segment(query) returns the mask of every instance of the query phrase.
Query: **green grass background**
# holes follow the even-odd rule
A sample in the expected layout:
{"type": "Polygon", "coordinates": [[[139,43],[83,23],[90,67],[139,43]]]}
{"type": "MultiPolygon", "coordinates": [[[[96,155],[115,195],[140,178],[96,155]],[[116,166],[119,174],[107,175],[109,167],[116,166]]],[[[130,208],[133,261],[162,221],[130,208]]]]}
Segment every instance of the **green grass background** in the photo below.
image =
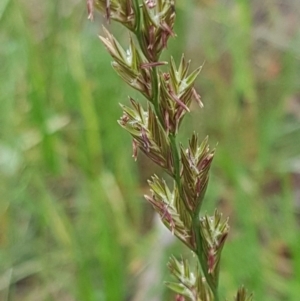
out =
{"type": "MultiPolygon", "coordinates": [[[[97,13],[95,23],[88,22],[85,1],[0,0],[0,301],[119,301],[123,300],[144,301],[174,300],[174,296],[164,287],[163,280],[169,279],[166,263],[169,255],[192,255],[164,230],[143,197],[147,190],[146,179],[159,170],[141,155],[136,164],[131,157],[131,138],[115,122],[122,115],[118,102],[128,103],[127,96],[138,94],[125,86],[110,66],[110,58],[97,37],[101,30],[101,16],[97,13]]],[[[237,287],[243,284],[255,294],[255,300],[282,301],[297,301],[300,297],[300,3],[296,0],[278,1],[238,0],[177,1],[176,39],[170,42],[165,58],[172,54],[178,62],[183,51],[194,67],[206,62],[197,83],[205,107],[201,110],[195,106],[183,125],[180,140],[185,144],[194,129],[202,139],[209,134],[212,147],[218,145],[204,210],[211,214],[217,205],[230,219],[231,232],[223,254],[220,289],[224,299],[232,300],[237,287]]],[[[110,28],[124,42],[128,36],[120,26],[112,24],[110,28]]]]}

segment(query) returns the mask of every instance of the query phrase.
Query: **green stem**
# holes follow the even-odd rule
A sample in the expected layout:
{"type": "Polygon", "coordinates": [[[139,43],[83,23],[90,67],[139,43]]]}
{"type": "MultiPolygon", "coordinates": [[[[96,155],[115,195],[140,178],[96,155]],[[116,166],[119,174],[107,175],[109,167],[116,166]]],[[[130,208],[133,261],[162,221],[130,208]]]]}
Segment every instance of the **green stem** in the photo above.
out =
{"type": "Polygon", "coordinates": [[[207,282],[212,292],[214,297],[214,301],[220,301],[219,297],[217,284],[214,283],[213,279],[209,273],[208,272],[207,267],[207,263],[205,262],[205,258],[203,255],[203,244],[200,229],[200,225],[199,216],[197,213],[193,218],[192,225],[196,240],[196,254],[201,267],[202,271],[203,272],[207,282]]]}
{"type": "Polygon", "coordinates": [[[140,8],[139,0],[134,0],[133,3],[135,13],[136,17],[136,21],[137,19],[135,26],[135,32],[136,34],[140,32],[141,19],[140,8]]]}

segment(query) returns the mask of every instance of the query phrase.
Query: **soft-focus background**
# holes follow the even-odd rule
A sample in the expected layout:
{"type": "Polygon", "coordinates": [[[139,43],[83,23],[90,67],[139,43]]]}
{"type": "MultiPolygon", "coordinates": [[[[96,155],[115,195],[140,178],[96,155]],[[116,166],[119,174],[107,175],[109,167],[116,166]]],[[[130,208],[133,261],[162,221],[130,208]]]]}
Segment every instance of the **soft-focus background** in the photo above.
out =
{"type": "MultiPolygon", "coordinates": [[[[153,173],[162,173],[142,155],[136,164],[131,157],[131,138],[118,125],[116,121],[122,113],[118,102],[128,103],[127,95],[138,95],[125,86],[110,66],[110,58],[97,37],[101,30],[102,17],[97,13],[95,23],[88,22],[85,1],[0,0],[0,301],[146,301],[174,300],[174,296],[164,287],[163,280],[171,279],[165,265],[170,254],[192,256],[182,245],[166,232],[142,197],[148,190],[146,181],[153,173]]],[[[176,39],[170,41],[166,59],[171,52],[177,62],[184,51],[194,67],[205,63],[197,84],[205,106],[202,110],[195,106],[184,122],[180,138],[185,145],[194,129],[202,139],[209,134],[211,146],[217,148],[204,210],[211,214],[217,205],[230,219],[231,231],[223,256],[220,288],[223,297],[232,300],[235,290],[242,284],[255,293],[255,300],[282,301],[295,301],[300,299],[300,6],[299,0],[182,0],[177,2],[176,39]]],[[[125,42],[128,35],[120,26],[112,24],[110,29],[125,42]]]]}

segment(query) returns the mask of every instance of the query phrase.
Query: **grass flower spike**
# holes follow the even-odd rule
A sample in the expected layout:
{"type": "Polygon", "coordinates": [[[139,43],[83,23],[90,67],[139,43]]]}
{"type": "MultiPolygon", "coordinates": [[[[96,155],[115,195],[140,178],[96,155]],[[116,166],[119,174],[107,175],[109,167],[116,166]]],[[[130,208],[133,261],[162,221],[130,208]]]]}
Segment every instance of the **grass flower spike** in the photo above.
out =
{"type": "MultiPolygon", "coordinates": [[[[196,301],[216,301],[223,300],[219,294],[219,278],[221,255],[229,231],[228,220],[222,218],[222,214],[217,210],[210,216],[200,213],[209,179],[209,171],[214,155],[208,144],[208,137],[200,142],[196,132],[192,134],[187,147],[185,147],[176,140],[183,118],[190,110],[190,106],[193,99],[200,107],[204,106],[195,88],[195,83],[202,67],[189,71],[190,62],[182,55],[179,65],[175,65],[175,59],[171,57],[168,63],[159,60],[161,53],[167,47],[168,39],[175,36],[173,29],[175,20],[176,4],[171,0],[87,0],[89,18],[92,19],[94,9],[100,10],[108,21],[117,21],[128,29],[130,33],[128,44],[128,49],[124,49],[116,39],[107,29],[103,28],[104,34],[100,38],[113,59],[112,66],[120,77],[130,86],[138,91],[149,101],[145,109],[136,99],[130,98],[131,106],[121,105],[123,114],[118,123],[132,136],[133,150],[133,158],[137,158],[138,150],[143,152],[147,157],[162,168],[173,180],[173,184],[170,188],[165,180],[155,175],[148,181],[150,188],[150,194],[145,197],[159,215],[164,225],[198,257],[198,266],[192,269],[186,259],[177,259],[173,256],[169,259],[168,267],[176,281],[167,283],[168,287],[176,293],[174,300],[181,301],[187,300],[196,301]],[[167,64],[168,70],[163,72],[160,67],[167,64]]],[[[235,301],[252,301],[252,296],[247,294],[246,289],[242,288],[236,293],[235,301]]]]}

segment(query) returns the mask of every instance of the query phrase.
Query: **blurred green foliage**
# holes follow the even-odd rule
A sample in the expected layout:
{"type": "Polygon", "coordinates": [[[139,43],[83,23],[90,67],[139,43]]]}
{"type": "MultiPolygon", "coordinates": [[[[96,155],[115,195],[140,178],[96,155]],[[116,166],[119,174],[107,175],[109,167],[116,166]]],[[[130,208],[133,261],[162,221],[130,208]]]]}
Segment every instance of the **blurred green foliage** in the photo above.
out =
{"type": "MultiPolygon", "coordinates": [[[[141,155],[137,164],[132,160],[130,137],[115,123],[121,113],[118,102],[127,102],[127,95],[135,95],[114,73],[110,66],[110,58],[97,38],[102,20],[98,14],[94,23],[86,21],[85,1],[73,1],[1,0],[0,5],[0,276],[0,299],[4,301],[77,300],[83,301],[120,300],[174,300],[161,281],[167,278],[166,261],[170,253],[178,256],[186,250],[164,231],[143,198],[147,178],[154,172],[160,172],[141,155]]],[[[300,196],[300,1],[201,0],[191,1],[180,0],[178,4],[176,30],[178,37],[169,43],[166,59],[171,53],[177,61],[183,51],[195,67],[205,61],[198,88],[205,106],[201,111],[195,108],[185,122],[180,139],[185,145],[193,129],[202,137],[208,134],[212,145],[218,145],[206,201],[206,210],[212,212],[216,205],[230,218],[231,232],[223,256],[221,283],[222,295],[231,301],[237,287],[242,284],[255,292],[255,299],[272,301],[297,300],[300,295],[300,241],[299,236],[300,196]]],[[[114,32],[125,40],[128,35],[119,26],[112,24],[114,32]]]]}

